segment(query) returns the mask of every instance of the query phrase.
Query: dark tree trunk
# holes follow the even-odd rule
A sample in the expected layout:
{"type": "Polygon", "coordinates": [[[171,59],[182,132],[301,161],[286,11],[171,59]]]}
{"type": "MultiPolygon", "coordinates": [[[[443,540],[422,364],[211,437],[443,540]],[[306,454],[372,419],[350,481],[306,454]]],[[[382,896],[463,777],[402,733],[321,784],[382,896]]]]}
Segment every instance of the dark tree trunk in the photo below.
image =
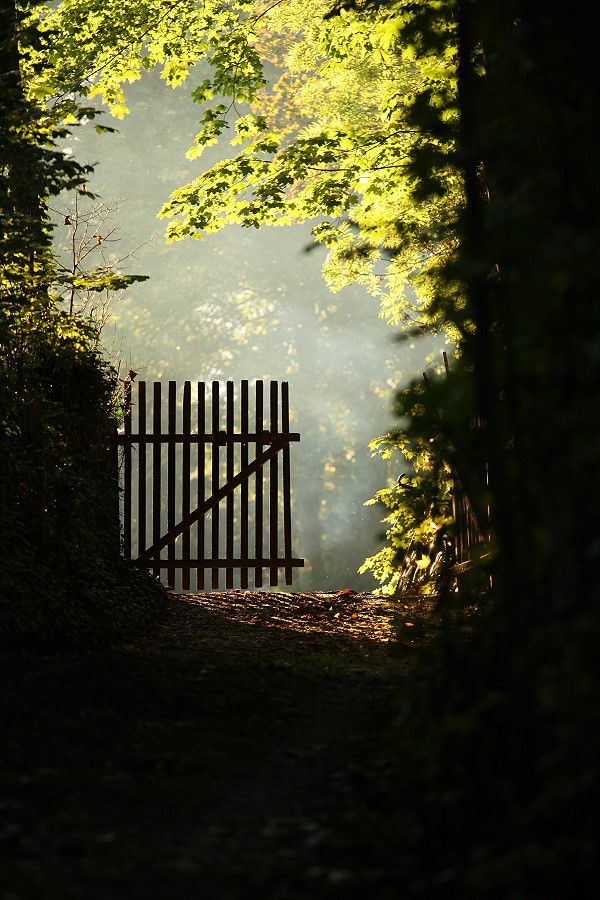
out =
{"type": "Polygon", "coordinates": [[[19,63],[19,56],[17,36],[17,15],[14,0],[0,0],[0,83],[2,87],[3,101],[5,108],[11,101],[16,102],[22,97],[19,63]]]}

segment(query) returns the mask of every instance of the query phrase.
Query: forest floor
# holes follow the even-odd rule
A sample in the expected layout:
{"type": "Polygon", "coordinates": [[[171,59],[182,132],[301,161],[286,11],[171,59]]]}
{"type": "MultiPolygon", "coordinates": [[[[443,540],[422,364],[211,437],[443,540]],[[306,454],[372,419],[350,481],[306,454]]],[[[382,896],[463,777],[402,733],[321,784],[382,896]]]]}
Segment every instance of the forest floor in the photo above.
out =
{"type": "Polygon", "coordinates": [[[305,594],[235,591],[171,595],[163,616],[148,634],[118,648],[91,654],[6,654],[0,658],[3,732],[0,765],[0,900],[152,900],[197,898],[242,900],[260,895],[267,900],[297,900],[315,897],[368,897],[382,900],[397,896],[396,861],[385,823],[399,801],[395,795],[392,729],[398,689],[408,665],[397,647],[414,648],[423,637],[431,604],[418,598],[394,600],[346,591],[305,594]]]}

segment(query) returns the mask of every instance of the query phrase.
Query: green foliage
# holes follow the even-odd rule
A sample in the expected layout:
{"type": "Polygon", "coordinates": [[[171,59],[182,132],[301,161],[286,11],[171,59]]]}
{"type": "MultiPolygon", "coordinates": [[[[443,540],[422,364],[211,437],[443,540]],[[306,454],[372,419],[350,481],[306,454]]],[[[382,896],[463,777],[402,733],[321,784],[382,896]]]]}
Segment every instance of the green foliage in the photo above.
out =
{"type": "Polygon", "coordinates": [[[336,18],[326,17],[331,5],[323,0],[262,4],[184,1],[166,8],[157,0],[137,0],[124,15],[114,2],[71,0],[43,12],[41,30],[47,37],[38,59],[45,64],[34,80],[36,90],[61,99],[74,87],[90,97],[99,96],[119,118],[127,113],[122,85],[138,79],[144,70],[162,67],[161,77],[174,86],[181,83],[197,60],[207,60],[213,73],[192,91],[193,100],[203,107],[199,133],[187,156],[193,160],[232,128],[231,113],[237,113],[230,143],[241,150],[175,191],[161,213],[170,218],[168,238],[199,237],[234,222],[248,227],[318,219],[313,236],[330,250],[323,274],[333,291],[358,280],[382,301],[382,314],[393,324],[407,324],[416,312],[418,322],[431,328],[455,327],[440,317],[433,301],[440,266],[454,254],[457,213],[462,201],[462,184],[454,159],[457,115],[453,4],[434,4],[439,48],[421,50],[411,4],[396,2],[336,18]],[[275,65],[276,80],[267,90],[265,64],[275,65]]]}
{"type": "MultiPolygon", "coordinates": [[[[56,144],[67,134],[58,117],[26,94],[28,78],[33,78],[37,41],[29,6],[4,3],[0,9],[9,39],[0,46],[0,155],[3,177],[0,198],[0,446],[3,464],[0,476],[0,645],[13,647],[63,644],[85,646],[110,640],[158,607],[163,590],[145,576],[131,574],[121,561],[118,516],[118,485],[109,447],[111,431],[116,423],[116,377],[96,353],[97,330],[91,323],[58,310],[52,295],[52,284],[59,279],[52,256],[48,202],[50,195],[83,184],[89,169],[74,162],[56,144]],[[134,601],[129,605],[127,590],[132,589],[134,601]],[[144,593],[148,604],[141,610],[144,593]]],[[[74,121],[87,114],[70,106],[74,121]]],[[[93,273],[93,283],[84,279],[88,288],[98,281],[101,273],[93,273]]],[[[102,280],[114,282],[111,273],[101,272],[102,280]]]]}
{"type": "MultiPolygon", "coordinates": [[[[2,261],[2,270],[0,274],[0,303],[17,303],[17,298],[34,300],[47,294],[53,273],[50,250],[50,228],[44,208],[48,196],[76,186],[84,181],[89,168],[77,164],[57,149],[57,142],[65,137],[68,131],[58,125],[54,117],[42,117],[40,110],[14,96],[14,91],[9,90],[4,94],[0,119],[0,166],[4,176],[0,184],[0,257],[2,261]]],[[[7,80],[0,75],[0,85],[7,80]]]]}
{"type": "MultiPolygon", "coordinates": [[[[242,150],[176,191],[161,213],[174,218],[166,233],[173,239],[215,230],[232,221],[250,227],[320,218],[313,230],[314,238],[329,248],[324,274],[333,291],[358,280],[382,301],[382,313],[393,324],[407,323],[417,310],[420,322],[434,328],[437,318],[431,303],[439,266],[453,252],[456,220],[462,189],[452,158],[456,113],[452,105],[457,80],[451,64],[405,51],[402,21],[396,3],[359,17],[350,14],[340,19],[323,19],[329,5],[318,0],[272,5],[247,31],[248,41],[255,35],[263,55],[276,61],[280,77],[270,91],[264,91],[256,98],[250,89],[245,96],[254,113],[237,119],[231,145],[242,145],[242,150]],[[422,128],[413,122],[424,103],[437,119],[436,134],[424,140],[422,128]],[[427,202],[423,203],[425,180],[420,173],[427,166],[427,202]]],[[[196,156],[228,126],[224,104],[206,108],[202,128],[189,155],[196,156]]]]}
{"type": "MultiPolygon", "coordinates": [[[[371,450],[387,458],[398,453],[412,465],[412,473],[402,473],[395,484],[378,492],[368,505],[379,503],[385,508],[386,546],[362,565],[360,572],[371,571],[382,585],[382,593],[395,595],[411,592],[426,594],[434,593],[442,588],[451,556],[450,474],[439,444],[439,436],[437,441],[414,437],[410,440],[401,430],[376,439],[371,444],[371,450]]],[[[404,394],[405,403],[412,394],[408,389],[404,394]]]]}
{"type": "MultiPolygon", "coordinates": [[[[232,223],[252,228],[313,220],[313,238],[329,250],[323,274],[334,292],[352,283],[362,284],[380,300],[382,317],[405,330],[446,331],[455,341],[471,324],[445,314],[445,305],[465,306],[460,281],[442,282],[440,272],[457,254],[457,227],[465,194],[456,160],[457,107],[456,28],[452,4],[426,5],[436,36],[435,47],[422,45],[418,23],[422,6],[397,2],[329,17],[330,4],[323,1],[254,4],[180,3],[168,9],[147,0],[129,6],[127,16],[117,16],[112,4],[69,2],[46,14],[42,26],[54,38],[45,49],[47,91],[64,92],[75,83],[89,96],[100,96],[118,118],[127,112],[122,86],[154,66],[162,67],[162,78],[179,85],[195,60],[206,59],[213,73],[192,90],[192,99],[202,107],[200,129],[187,158],[194,160],[229,132],[233,155],[211,166],[192,182],[175,190],[160,214],[172,219],[167,230],[168,239],[198,238],[232,223]],[[275,75],[267,89],[266,64],[275,75]],[[73,37],[75,30],[86,35],[85,42],[73,37]]],[[[388,569],[405,540],[399,516],[394,514],[399,531],[389,522],[390,548],[384,552],[388,569]]],[[[420,525],[429,530],[429,516],[420,525]]],[[[406,525],[414,520],[407,510],[406,525]]]]}
{"type": "MultiPolygon", "coordinates": [[[[595,517],[599,488],[589,473],[598,460],[589,438],[598,412],[598,308],[595,300],[597,269],[584,249],[598,240],[598,171],[590,147],[594,90],[585,79],[578,18],[559,5],[501,5],[481,0],[456,4],[459,129],[456,138],[456,161],[464,173],[465,204],[457,219],[457,251],[440,271],[434,303],[460,332],[460,356],[448,381],[442,379],[403,412],[406,436],[413,441],[442,435],[446,460],[457,470],[476,509],[491,507],[493,587],[486,598],[458,598],[480,605],[467,630],[446,596],[440,603],[448,624],[406,694],[397,740],[406,779],[400,778],[397,806],[413,809],[413,821],[399,821],[409,866],[418,859],[409,891],[416,896],[529,899],[583,892],[597,877],[598,732],[589,715],[598,705],[598,683],[591,651],[600,634],[595,517]]],[[[432,3],[412,5],[420,53],[439,53],[439,35],[432,3]]],[[[438,128],[431,104],[419,103],[412,108],[426,135],[438,128]]],[[[430,189],[425,156],[417,157],[425,194],[430,189]]]]}
{"type": "Polygon", "coordinates": [[[197,97],[210,96],[213,91],[238,101],[241,91],[255,92],[263,83],[258,59],[239,26],[248,9],[256,5],[250,0],[239,0],[235,3],[213,0],[200,4],[194,0],[182,0],[167,5],[161,0],[137,0],[125,9],[119,0],[70,0],[58,4],[56,9],[42,9],[40,26],[41,46],[33,61],[39,66],[31,89],[38,95],[62,100],[71,90],[84,91],[89,97],[99,96],[116,118],[123,118],[128,112],[122,85],[136,81],[144,70],[161,66],[161,76],[172,88],[181,83],[198,60],[208,57],[215,71],[214,80],[198,89],[197,97]]]}

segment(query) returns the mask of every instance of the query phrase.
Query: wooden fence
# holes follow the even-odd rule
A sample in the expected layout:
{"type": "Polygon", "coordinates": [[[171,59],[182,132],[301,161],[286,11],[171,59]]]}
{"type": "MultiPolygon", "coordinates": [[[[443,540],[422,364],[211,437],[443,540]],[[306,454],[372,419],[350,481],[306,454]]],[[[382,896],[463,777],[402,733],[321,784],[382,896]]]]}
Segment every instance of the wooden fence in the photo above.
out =
{"type": "Polygon", "coordinates": [[[168,382],[165,398],[163,383],[126,382],[123,428],[116,438],[121,452],[123,541],[125,554],[157,574],[166,569],[168,586],[200,590],[220,588],[223,570],[226,589],[249,587],[249,573],[253,571],[255,587],[263,587],[263,570],[269,571],[269,585],[277,586],[281,568],[287,585],[292,583],[292,570],[305,562],[293,555],[292,542],[290,444],[300,440],[300,434],[290,431],[288,383],[272,381],[267,386],[258,380],[251,391],[248,380],[236,387],[233,382],[184,382],[181,391],[175,381],[168,382]]]}

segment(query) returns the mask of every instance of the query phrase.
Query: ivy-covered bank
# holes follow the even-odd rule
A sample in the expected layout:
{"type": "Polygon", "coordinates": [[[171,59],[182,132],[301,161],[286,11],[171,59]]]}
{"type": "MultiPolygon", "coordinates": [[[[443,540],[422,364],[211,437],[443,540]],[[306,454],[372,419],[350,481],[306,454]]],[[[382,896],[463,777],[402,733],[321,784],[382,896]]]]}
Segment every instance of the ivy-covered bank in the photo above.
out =
{"type": "Polygon", "coordinates": [[[118,415],[118,377],[98,352],[98,333],[94,323],[61,311],[54,287],[59,277],[51,251],[51,227],[48,211],[49,198],[65,189],[84,191],[87,169],[60,151],[60,141],[67,133],[64,124],[67,112],[74,123],[92,111],[70,107],[50,112],[31,98],[28,89],[33,70],[30,51],[37,45],[37,33],[30,15],[36,4],[2,0],[0,7],[0,203],[0,537],[0,645],[7,647],[65,645],[87,647],[108,642],[150,618],[163,601],[163,587],[125,562],[120,555],[117,477],[109,445],[118,415]]]}

